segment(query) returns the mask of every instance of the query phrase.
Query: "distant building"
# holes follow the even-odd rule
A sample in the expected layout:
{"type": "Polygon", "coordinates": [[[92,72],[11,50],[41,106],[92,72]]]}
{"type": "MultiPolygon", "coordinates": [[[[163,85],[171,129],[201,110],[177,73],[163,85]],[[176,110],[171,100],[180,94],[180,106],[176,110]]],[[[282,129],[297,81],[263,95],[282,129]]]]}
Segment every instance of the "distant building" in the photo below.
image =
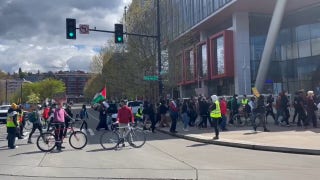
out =
{"type": "Polygon", "coordinates": [[[87,82],[91,76],[91,74],[86,73],[82,71],[60,71],[54,74],[56,79],[61,80],[65,83],[66,89],[66,93],[68,101],[78,102],[82,102],[85,100],[84,97],[84,88],[87,82]]]}

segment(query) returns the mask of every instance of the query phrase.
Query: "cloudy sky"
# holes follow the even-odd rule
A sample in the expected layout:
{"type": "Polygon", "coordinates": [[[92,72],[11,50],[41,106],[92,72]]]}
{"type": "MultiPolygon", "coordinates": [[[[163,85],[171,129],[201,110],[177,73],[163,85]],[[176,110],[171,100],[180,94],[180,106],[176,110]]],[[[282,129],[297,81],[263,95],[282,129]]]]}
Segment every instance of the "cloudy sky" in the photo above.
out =
{"type": "Polygon", "coordinates": [[[77,40],[66,40],[66,18],[75,18],[77,22],[77,26],[80,24],[87,24],[92,28],[96,27],[97,29],[114,31],[114,24],[119,22],[122,18],[125,6],[128,6],[131,0],[0,0],[0,70],[11,73],[17,72],[20,66],[24,72],[41,72],[65,70],[80,70],[89,71],[89,65],[92,60],[92,57],[98,53],[102,46],[106,45],[107,41],[113,39],[113,34],[97,32],[92,32],[88,35],[77,32],[77,40]]]}

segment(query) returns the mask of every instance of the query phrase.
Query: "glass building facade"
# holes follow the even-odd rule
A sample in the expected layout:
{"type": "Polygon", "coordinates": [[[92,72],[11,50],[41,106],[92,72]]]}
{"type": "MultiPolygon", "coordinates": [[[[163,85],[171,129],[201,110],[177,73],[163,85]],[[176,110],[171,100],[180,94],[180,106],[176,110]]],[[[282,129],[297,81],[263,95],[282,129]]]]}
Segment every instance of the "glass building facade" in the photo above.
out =
{"type": "MultiPolygon", "coordinates": [[[[286,17],[280,30],[271,60],[271,64],[266,81],[265,92],[270,93],[278,92],[279,89],[286,90],[292,93],[297,90],[301,89],[314,90],[320,85],[320,79],[318,75],[320,75],[320,21],[300,21],[298,20],[294,23],[287,23],[290,19],[294,19],[296,15],[292,15],[286,17]]],[[[266,40],[267,32],[271,18],[270,16],[254,15],[250,15],[250,44],[251,76],[252,83],[254,82],[258,72],[257,72],[266,40]]],[[[319,13],[311,14],[309,16],[316,17],[320,18],[319,13]]],[[[317,12],[320,12],[320,8],[314,7],[319,10],[317,12]]]]}

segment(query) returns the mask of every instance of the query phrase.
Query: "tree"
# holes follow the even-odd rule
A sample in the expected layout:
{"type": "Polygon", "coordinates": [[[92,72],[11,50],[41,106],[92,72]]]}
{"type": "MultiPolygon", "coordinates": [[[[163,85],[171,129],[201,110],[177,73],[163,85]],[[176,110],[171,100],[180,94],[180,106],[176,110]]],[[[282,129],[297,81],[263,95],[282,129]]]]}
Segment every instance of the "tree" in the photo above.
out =
{"type": "Polygon", "coordinates": [[[12,103],[13,102],[22,102],[22,103],[30,101],[30,96],[34,101],[35,96],[39,98],[39,102],[43,101],[47,98],[51,99],[57,94],[64,93],[66,88],[64,82],[60,80],[50,79],[46,79],[35,83],[23,83],[21,89],[16,91],[16,93],[10,98],[12,103]]]}

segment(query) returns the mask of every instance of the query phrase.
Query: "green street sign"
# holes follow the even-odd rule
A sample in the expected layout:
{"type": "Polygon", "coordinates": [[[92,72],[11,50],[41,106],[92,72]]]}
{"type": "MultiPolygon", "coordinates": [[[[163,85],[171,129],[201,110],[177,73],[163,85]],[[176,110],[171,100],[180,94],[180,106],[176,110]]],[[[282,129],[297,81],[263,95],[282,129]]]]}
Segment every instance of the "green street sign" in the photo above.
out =
{"type": "Polygon", "coordinates": [[[144,78],[143,79],[147,81],[157,81],[158,80],[158,76],[144,76],[144,78]]]}

